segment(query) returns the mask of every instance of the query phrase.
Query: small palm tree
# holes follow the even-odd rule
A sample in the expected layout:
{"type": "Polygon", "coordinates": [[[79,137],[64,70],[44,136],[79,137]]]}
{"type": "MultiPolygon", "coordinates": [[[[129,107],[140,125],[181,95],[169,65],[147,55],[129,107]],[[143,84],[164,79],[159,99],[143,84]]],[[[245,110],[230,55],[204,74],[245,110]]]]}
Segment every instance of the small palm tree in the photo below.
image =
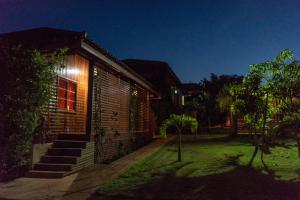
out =
{"type": "Polygon", "coordinates": [[[182,114],[183,115],[178,115],[172,114],[169,118],[164,121],[160,128],[160,134],[166,138],[167,130],[170,127],[176,127],[178,136],[178,161],[181,161],[181,140],[182,130],[187,127],[191,128],[193,130],[197,130],[198,124],[197,120],[195,118],[182,114]]]}

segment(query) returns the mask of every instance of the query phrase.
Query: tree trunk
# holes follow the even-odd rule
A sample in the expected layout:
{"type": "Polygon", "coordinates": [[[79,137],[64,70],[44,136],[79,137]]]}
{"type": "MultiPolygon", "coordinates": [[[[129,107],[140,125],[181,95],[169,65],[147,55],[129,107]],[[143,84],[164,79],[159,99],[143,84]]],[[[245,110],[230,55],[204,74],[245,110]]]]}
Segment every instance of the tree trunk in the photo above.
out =
{"type": "Polygon", "coordinates": [[[298,156],[300,159],[300,134],[297,133],[296,136],[297,143],[298,149],[298,156]]]}
{"type": "Polygon", "coordinates": [[[264,109],[263,118],[263,125],[262,136],[261,157],[261,161],[266,169],[267,169],[267,167],[263,159],[264,150],[267,150],[269,143],[268,145],[268,141],[266,137],[266,123],[267,119],[268,103],[268,95],[267,93],[266,100],[264,109]]]}
{"type": "Polygon", "coordinates": [[[232,117],[232,127],[233,133],[232,131],[232,136],[236,136],[238,132],[238,120],[237,115],[233,114],[232,117]]]}
{"type": "MultiPolygon", "coordinates": [[[[262,135],[261,137],[262,141],[259,141],[259,139],[257,139],[256,131],[255,129],[255,134],[254,138],[255,142],[255,149],[251,158],[248,164],[248,166],[252,166],[253,161],[256,156],[258,152],[260,143],[264,146],[266,145],[266,140],[265,136],[266,126],[267,113],[268,105],[268,95],[267,93],[266,100],[263,115],[263,126],[262,135]]],[[[263,163],[266,168],[265,162],[264,164],[263,160],[263,149],[261,149],[261,160],[263,163]]]]}
{"type": "Polygon", "coordinates": [[[178,134],[178,161],[181,162],[182,161],[181,156],[181,131],[179,131],[178,134]]]}
{"type": "Polygon", "coordinates": [[[264,156],[264,152],[265,151],[261,150],[261,161],[263,164],[266,171],[269,171],[267,166],[265,162],[264,161],[263,154],[264,156]]]}
{"type": "Polygon", "coordinates": [[[259,145],[257,144],[256,143],[255,149],[250,160],[248,164],[248,166],[252,166],[254,159],[255,158],[257,154],[259,149],[259,145]]]}
{"type": "Polygon", "coordinates": [[[211,121],[210,116],[208,116],[207,121],[208,125],[208,129],[210,129],[211,125],[211,121]]]}

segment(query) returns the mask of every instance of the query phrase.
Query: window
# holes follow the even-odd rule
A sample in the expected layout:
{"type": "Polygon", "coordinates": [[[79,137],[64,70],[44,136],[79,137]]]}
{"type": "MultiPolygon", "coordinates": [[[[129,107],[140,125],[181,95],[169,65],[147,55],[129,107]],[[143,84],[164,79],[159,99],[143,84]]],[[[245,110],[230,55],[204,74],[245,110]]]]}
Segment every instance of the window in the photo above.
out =
{"type": "Polygon", "coordinates": [[[76,104],[76,91],[77,87],[76,83],[73,82],[59,77],[58,80],[58,108],[64,110],[70,111],[71,112],[75,112],[76,104]]]}

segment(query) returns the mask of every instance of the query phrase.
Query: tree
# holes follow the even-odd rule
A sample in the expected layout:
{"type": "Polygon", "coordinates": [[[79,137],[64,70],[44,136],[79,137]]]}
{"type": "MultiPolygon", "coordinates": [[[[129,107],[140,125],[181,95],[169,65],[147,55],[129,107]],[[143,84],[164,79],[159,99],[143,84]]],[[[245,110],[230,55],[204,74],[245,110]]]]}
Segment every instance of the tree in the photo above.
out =
{"type": "MultiPolygon", "coordinates": [[[[263,158],[264,153],[270,153],[271,144],[274,145],[274,138],[281,128],[291,128],[298,129],[297,133],[299,133],[299,121],[296,116],[299,116],[299,110],[300,106],[299,102],[300,80],[300,69],[299,64],[295,62],[293,54],[290,50],[284,50],[272,61],[268,61],[263,63],[251,65],[248,73],[245,77],[240,87],[239,93],[237,98],[233,104],[239,112],[243,114],[246,123],[251,132],[254,133],[255,149],[248,165],[251,165],[259,150],[261,151],[261,160],[266,167],[263,158]],[[274,121],[278,122],[275,125],[274,121]]],[[[300,137],[296,137],[296,138],[300,147],[300,137]]]]}
{"type": "Polygon", "coordinates": [[[21,45],[15,46],[10,45],[1,40],[0,58],[1,72],[0,78],[5,83],[5,87],[0,87],[0,173],[0,177],[12,178],[21,174],[30,164],[33,137],[38,134],[43,126],[43,119],[45,108],[49,103],[52,92],[53,84],[56,79],[56,70],[60,68],[63,64],[66,50],[60,50],[51,54],[42,54],[38,51],[25,48],[21,45]]]}
{"type": "Polygon", "coordinates": [[[183,115],[178,115],[172,114],[169,118],[164,121],[160,128],[160,134],[165,137],[166,137],[167,131],[168,128],[172,127],[176,127],[177,132],[178,136],[178,160],[179,162],[182,160],[181,157],[181,140],[182,130],[187,127],[191,128],[195,130],[197,129],[198,125],[198,123],[196,119],[192,117],[182,114],[183,115]]]}
{"type": "Polygon", "coordinates": [[[274,131],[278,134],[280,132],[284,132],[284,130],[288,129],[288,132],[296,139],[298,146],[298,155],[300,158],[300,100],[300,67],[299,62],[295,61],[293,53],[289,50],[284,50],[277,56],[273,63],[273,66],[269,70],[272,75],[272,80],[270,84],[270,88],[272,88],[272,94],[276,101],[276,105],[277,109],[280,114],[279,124],[274,127],[274,131]]]}
{"type": "Polygon", "coordinates": [[[230,115],[230,119],[232,127],[232,136],[236,136],[238,132],[238,115],[239,115],[238,111],[234,106],[233,102],[236,102],[237,99],[241,89],[240,84],[234,83],[236,84],[233,84],[225,85],[221,90],[217,96],[216,102],[217,102],[219,108],[222,112],[229,113],[230,115]]]}
{"type": "Polygon", "coordinates": [[[234,75],[222,75],[218,76],[214,74],[211,74],[211,76],[209,80],[207,79],[203,79],[200,83],[201,91],[197,98],[198,98],[199,105],[200,103],[202,109],[199,113],[199,120],[207,123],[205,124],[209,127],[212,125],[217,125],[225,123],[227,114],[227,111],[220,108],[217,100],[218,96],[225,86],[233,84],[237,84],[241,83],[243,78],[242,76],[234,75]]]}

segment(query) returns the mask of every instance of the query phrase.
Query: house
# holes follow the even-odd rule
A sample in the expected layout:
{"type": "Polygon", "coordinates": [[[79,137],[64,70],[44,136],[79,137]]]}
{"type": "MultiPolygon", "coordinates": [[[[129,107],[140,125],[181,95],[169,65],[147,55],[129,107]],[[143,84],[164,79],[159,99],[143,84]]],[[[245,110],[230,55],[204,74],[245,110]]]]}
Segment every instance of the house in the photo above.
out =
{"type": "Polygon", "coordinates": [[[155,113],[157,120],[157,128],[171,113],[178,113],[181,109],[183,101],[182,100],[182,87],[181,82],[173,71],[168,63],[160,61],[147,60],[131,59],[127,59],[122,61],[129,66],[133,70],[148,81],[152,83],[156,89],[161,95],[161,99],[152,99],[152,107],[155,113]]]}
{"type": "Polygon", "coordinates": [[[52,178],[65,176],[84,167],[99,163],[108,162],[120,157],[144,145],[151,140],[154,130],[152,126],[154,118],[150,115],[151,111],[150,102],[152,98],[158,99],[160,95],[150,81],[141,76],[125,64],[114,57],[104,49],[87,37],[87,33],[49,28],[37,28],[33,29],[9,33],[1,34],[0,39],[12,44],[18,44],[47,53],[62,48],[69,48],[64,68],[57,70],[57,79],[53,86],[51,101],[45,114],[44,141],[36,141],[33,150],[33,168],[27,175],[31,177],[45,177],[52,178]]]}

